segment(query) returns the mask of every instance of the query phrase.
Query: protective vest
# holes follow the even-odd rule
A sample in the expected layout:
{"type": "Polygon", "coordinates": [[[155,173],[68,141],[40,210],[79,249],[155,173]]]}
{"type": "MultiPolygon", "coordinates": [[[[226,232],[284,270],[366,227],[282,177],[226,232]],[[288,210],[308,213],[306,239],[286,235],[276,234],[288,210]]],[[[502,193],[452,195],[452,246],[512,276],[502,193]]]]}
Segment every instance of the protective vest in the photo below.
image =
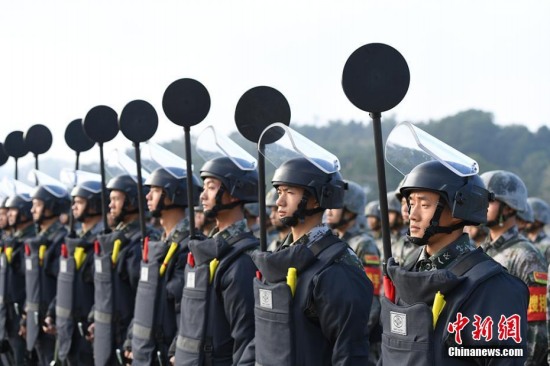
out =
{"type": "Polygon", "coordinates": [[[87,317],[93,304],[93,299],[94,287],[90,272],[91,272],[93,244],[81,238],[71,238],[65,237],[65,250],[62,246],[62,251],[59,264],[60,268],[57,280],[57,294],[55,311],[56,315],[56,322],[57,334],[59,345],[58,356],[61,361],[65,361],[71,348],[74,332],[78,331],[82,337],[87,329],[87,317]]]}
{"type": "Polygon", "coordinates": [[[25,299],[25,288],[23,243],[15,238],[10,238],[5,241],[4,249],[0,255],[0,340],[17,335],[19,328],[19,320],[21,316],[25,299]]]}
{"type": "Polygon", "coordinates": [[[165,364],[168,349],[177,332],[177,319],[175,306],[170,307],[166,289],[167,284],[172,278],[174,267],[179,257],[186,256],[189,251],[187,238],[189,233],[185,232],[176,232],[168,244],[162,241],[149,241],[147,245],[147,253],[144,252],[140,273],[140,280],[138,285],[132,330],[132,342],[133,360],[132,365],[136,366],[153,364],[155,359],[162,358],[160,364],[165,364]]]}
{"type": "Polygon", "coordinates": [[[126,259],[132,251],[140,251],[141,234],[139,230],[125,234],[124,231],[117,230],[108,234],[98,235],[95,245],[94,265],[95,269],[94,276],[94,350],[94,365],[110,365],[115,347],[120,347],[126,336],[127,328],[133,313],[135,293],[128,279],[128,274],[126,270],[126,259]]]}
{"type": "Polygon", "coordinates": [[[26,336],[27,350],[32,350],[41,331],[41,326],[49,305],[56,294],[57,278],[59,267],[59,256],[61,243],[67,233],[63,228],[54,233],[49,238],[43,235],[39,235],[29,240],[25,244],[25,258],[26,304],[27,315],[26,320],[26,336]]]}
{"type": "MultiPolygon", "coordinates": [[[[397,301],[393,303],[385,297],[381,297],[381,318],[383,330],[382,341],[382,359],[385,365],[446,365],[453,364],[453,359],[445,357],[448,347],[456,344],[450,333],[446,331],[448,323],[454,320],[465,302],[476,289],[486,281],[498,275],[506,274],[517,284],[519,289],[503,288],[503,293],[508,292],[520,297],[522,288],[527,293],[526,289],[519,279],[507,274],[504,268],[484,253],[480,248],[462,256],[446,269],[423,272],[412,272],[398,266],[391,260],[388,266],[388,273],[396,287],[397,301]],[[435,324],[431,305],[438,290],[445,295],[446,304],[435,324]]],[[[502,313],[502,309],[494,311],[493,321],[497,322],[502,313]]]]}
{"type": "Polygon", "coordinates": [[[233,343],[229,326],[226,321],[219,319],[211,319],[208,315],[224,314],[223,304],[220,292],[220,283],[224,273],[237,258],[243,253],[258,247],[258,240],[248,231],[227,241],[219,236],[200,241],[193,240],[189,242],[189,248],[192,254],[192,262],[187,264],[185,271],[185,285],[182,296],[180,324],[176,345],[176,366],[205,365],[232,365],[233,343]]]}
{"type": "Polygon", "coordinates": [[[322,350],[333,348],[324,336],[310,309],[314,278],[343,254],[348,246],[334,235],[328,235],[313,243],[309,248],[304,245],[295,245],[276,253],[254,253],[253,259],[262,275],[262,279],[254,278],[255,314],[255,336],[256,365],[268,366],[283,365],[321,365],[330,364],[330,359],[325,359],[322,350]],[[287,275],[289,268],[295,268],[298,276],[293,279],[287,275]]]}

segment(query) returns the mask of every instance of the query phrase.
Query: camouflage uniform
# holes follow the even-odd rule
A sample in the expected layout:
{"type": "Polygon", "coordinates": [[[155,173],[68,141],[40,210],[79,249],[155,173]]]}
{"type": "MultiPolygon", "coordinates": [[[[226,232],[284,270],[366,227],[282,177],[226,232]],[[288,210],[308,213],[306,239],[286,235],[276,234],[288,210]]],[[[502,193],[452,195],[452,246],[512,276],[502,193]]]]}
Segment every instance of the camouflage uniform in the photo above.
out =
{"type": "Polygon", "coordinates": [[[410,260],[414,260],[418,255],[419,251],[420,250],[418,246],[412,243],[408,240],[406,235],[403,235],[395,241],[392,241],[392,256],[395,260],[398,263],[402,266],[406,265],[410,260]]]}
{"type": "Polygon", "coordinates": [[[545,258],[548,263],[550,263],[550,238],[544,231],[540,231],[542,232],[539,232],[533,243],[538,250],[539,248],[539,250],[545,258]]]}
{"type": "Polygon", "coordinates": [[[382,272],[381,268],[380,254],[375,241],[371,236],[366,233],[360,231],[357,224],[344,234],[341,238],[344,241],[351,247],[361,262],[365,272],[372,283],[374,288],[372,304],[368,323],[368,327],[370,336],[369,361],[369,365],[376,365],[377,362],[381,355],[381,350],[380,327],[379,323],[380,319],[380,294],[382,279],[382,272]]]}
{"type": "Polygon", "coordinates": [[[511,273],[526,283],[529,288],[530,296],[529,307],[527,316],[528,320],[528,358],[525,365],[539,365],[544,363],[547,357],[547,333],[545,321],[546,317],[546,308],[545,293],[547,282],[547,265],[546,261],[539,251],[524,237],[519,234],[517,227],[514,226],[498,238],[492,242],[488,242],[482,245],[485,251],[511,273]]]}

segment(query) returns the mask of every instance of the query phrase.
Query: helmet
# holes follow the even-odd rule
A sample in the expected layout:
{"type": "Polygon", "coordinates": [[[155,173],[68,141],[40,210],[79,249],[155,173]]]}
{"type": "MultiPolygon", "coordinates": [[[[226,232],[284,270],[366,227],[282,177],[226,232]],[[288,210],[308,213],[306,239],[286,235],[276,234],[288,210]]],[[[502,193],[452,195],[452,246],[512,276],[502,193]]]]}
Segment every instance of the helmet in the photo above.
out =
{"type": "Polygon", "coordinates": [[[102,185],[100,181],[85,181],[81,183],[76,185],[71,192],[71,197],[80,197],[86,199],[86,214],[90,215],[93,213],[97,214],[101,214],[103,207],[104,207],[101,193],[102,189],[102,185]]]}
{"type": "MultiPolygon", "coordinates": [[[[273,186],[285,185],[298,186],[303,188],[312,195],[323,209],[336,208],[342,208],[344,203],[344,192],[345,184],[342,177],[339,172],[330,173],[325,173],[307,159],[302,157],[287,160],[276,169],[272,180],[273,186]]],[[[320,165],[328,165],[324,160],[317,159],[316,163],[320,165]]]]}
{"type": "MultiPolygon", "coordinates": [[[[185,207],[188,207],[187,192],[187,180],[186,182],[187,173],[185,169],[173,167],[161,167],[156,169],[149,175],[144,184],[147,186],[156,186],[161,187],[166,195],[173,203],[173,205],[185,207]]],[[[199,196],[202,190],[202,185],[196,176],[193,174],[193,203],[192,201],[193,206],[197,206],[199,203],[199,196]]]]}
{"type": "Polygon", "coordinates": [[[387,194],[387,196],[388,210],[396,212],[400,214],[401,212],[401,203],[396,196],[395,192],[391,192],[387,194]]]}
{"type": "Polygon", "coordinates": [[[266,207],[273,207],[277,206],[276,203],[278,197],[276,188],[273,188],[269,190],[269,191],[266,195],[266,207]]]}
{"type": "Polygon", "coordinates": [[[347,181],[347,188],[344,193],[344,201],[343,205],[345,209],[357,215],[362,215],[364,212],[366,204],[366,194],[363,189],[360,185],[352,181],[347,181]]]}
{"type": "Polygon", "coordinates": [[[13,208],[18,209],[17,219],[15,225],[27,222],[32,220],[31,207],[32,209],[32,199],[28,193],[20,193],[15,195],[8,198],[5,203],[5,208],[13,208]],[[26,217],[26,221],[22,221],[22,217],[26,217]]]}
{"type": "Polygon", "coordinates": [[[520,220],[530,223],[532,223],[535,221],[534,214],[532,207],[528,204],[527,206],[527,210],[526,210],[522,212],[517,212],[516,215],[520,220]]]}
{"type": "Polygon", "coordinates": [[[406,178],[406,176],[404,176],[404,177],[400,182],[397,187],[394,193],[395,197],[400,201],[402,201],[403,196],[400,191],[401,188],[406,178]]]}
{"type": "Polygon", "coordinates": [[[251,216],[255,217],[259,217],[259,203],[255,202],[253,203],[248,203],[244,205],[244,208],[247,213],[251,216]]]}
{"type": "Polygon", "coordinates": [[[529,197],[527,201],[534,214],[534,221],[539,221],[545,225],[550,223],[550,207],[547,202],[537,197],[529,197]]]}
{"type": "Polygon", "coordinates": [[[364,211],[365,215],[363,216],[367,217],[371,216],[376,218],[381,219],[380,207],[379,202],[377,199],[376,201],[372,201],[367,204],[364,211]]]}
{"type": "Polygon", "coordinates": [[[481,178],[477,175],[463,177],[459,176],[446,167],[440,162],[435,160],[422,163],[415,167],[411,171],[405,178],[400,191],[405,197],[409,196],[411,190],[427,190],[437,192],[452,211],[452,217],[460,219],[470,225],[475,225],[487,222],[487,212],[488,206],[491,196],[485,187],[484,183],[481,178]]]}
{"type": "MultiPolygon", "coordinates": [[[[258,174],[256,169],[250,170],[244,170],[240,168],[228,157],[223,156],[207,161],[200,170],[200,175],[203,180],[210,177],[220,180],[225,188],[232,197],[237,198],[244,202],[257,202],[258,198],[258,174]]],[[[243,166],[250,165],[245,160],[234,158],[243,166]]]]}
{"type": "MultiPolygon", "coordinates": [[[[44,208],[52,211],[53,216],[58,216],[63,213],[67,213],[70,207],[70,198],[68,193],[63,187],[55,185],[49,185],[45,184],[37,187],[34,191],[32,195],[32,199],[36,199],[40,200],[44,202],[44,208]]],[[[50,218],[48,217],[42,217],[45,218],[50,218]]]]}
{"type": "Polygon", "coordinates": [[[106,188],[110,190],[115,190],[122,191],[126,197],[124,205],[126,207],[129,205],[136,207],[138,206],[138,198],[137,179],[135,179],[131,176],[127,174],[123,174],[114,177],[107,182],[106,188]]]}
{"type": "Polygon", "coordinates": [[[527,211],[527,198],[528,196],[526,187],[523,181],[515,174],[508,171],[496,170],[483,173],[481,177],[488,190],[494,194],[494,198],[504,203],[513,209],[519,212],[527,211]]]}
{"type": "Polygon", "coordinates": [[[7,201],[9,197],[3,197],[0,201],[0,208],[7,208],[6,205],[6,201],[7,201]]]}

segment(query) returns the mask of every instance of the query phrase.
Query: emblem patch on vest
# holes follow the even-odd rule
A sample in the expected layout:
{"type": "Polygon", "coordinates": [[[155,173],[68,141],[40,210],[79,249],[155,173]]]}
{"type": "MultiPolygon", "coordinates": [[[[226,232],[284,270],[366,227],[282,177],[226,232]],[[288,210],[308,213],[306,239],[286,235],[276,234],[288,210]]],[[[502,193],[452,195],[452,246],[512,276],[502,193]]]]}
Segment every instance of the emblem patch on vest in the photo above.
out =
{"type": "Polygon", "coordinates": [[[32,271],[32,262],[31,258],[26,258],[25,263],[27,272],[28,271],[32,271]]]}
{"type": "Polygon", "coordinates": [[[394,333],[403,335],[407,335],[406,322],[406,315],[407,314],[390,311],[391,334],[392,333],[394,333]]]}
{"type": "Polygon", "coordinates": [[[94,263],[95,263],[95,271],[99,273],[102,273],[102,263],[101,259],[97,258],[94,263]]]}
{"type": "Polygon", "coordinates": [[[260,307],[271,309],[272,309],[272,291],[270,290],[263,289],[259,289],[259,293],[260,307]]]}
{"type": "Polygon", "coordinates": [[[143,266],[142,268],[141,266],[140,281],[145,282],[149,281],[148,280],[148,273],[149,267],[145,266],[143,266]]]}
{"type": "Polygon", "coordinates": [[[188,272],[187,276],[186,287],[189,288],[195,288],[195,272],[188,272]]]}
{"type": "Polygon", "coordinates": [[[66,260],[61,260],[60,263],[60,271],[66,273],[67,271],[67,260],[65,259],[66,260]]]}

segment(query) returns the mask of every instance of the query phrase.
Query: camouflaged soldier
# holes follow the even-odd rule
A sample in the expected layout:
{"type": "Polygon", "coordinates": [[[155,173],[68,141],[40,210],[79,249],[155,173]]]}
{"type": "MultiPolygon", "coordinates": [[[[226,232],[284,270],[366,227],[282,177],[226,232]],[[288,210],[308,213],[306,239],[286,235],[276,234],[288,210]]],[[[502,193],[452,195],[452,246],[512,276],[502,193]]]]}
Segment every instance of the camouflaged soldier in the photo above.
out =
{"type": "Polygon", "coordinates": [[[528,197],[528,203],[533,213],[533,219],[531,223],[527,225],[526,230],[527,237],[541,252],[550,265],[550,238],[546,233],[544,229],[546,225],[550,223],[550,207],[546,201],[536,197],[528,197]]]}
{"type": "Polygon", "coordinates": [[[528,239],[519,234],[516,222],[517,212],[524,212],[528,210],[527,195],[527,188],[521,179],[513,173],[506,171],[498,170],[484,173],[481,177],[488,190],[494,194],[495,201],[490,202],[487,217],[487,225],[490,230],[490,238],[483,246],[487,253],[504,266],[511,274],[516,276],[526,283],[529,288],[530,299],[527,317],[528,323],[528,357],[525,365],[540,365],[546,362],[548,347],[546,329],[546,302],[547,264],[545,259],[528,239]]]}
{"type": "Polygon", "coordinates": [[[382,237],[381,216],[379,204],[378,200],[374,201],[368,202],[365,208],[365,216],[367,223],[366,227],[370,236],[374,239],[377,246],[382,256],[383,254],[383,248],[382,237]]]}
{"type": "Polygon", "coordinates": [[[516,219],[516,223],[520,234],[526,237],[528,237],[527,230],[530,224],[531,225],[534,221],[534,214],[531,206],[527,204],[527,210],[522,212],[517,212],[516,219]]]}
{"type": "Polygon", "coordinates": [[[326,222],[339,238],[348,244],[354,251],[361,262],[369,279],[373,282],[374,293],[368,325],[370,337],[369,361],[369,365],[375,365],[380,357],[380,340],[381,330],[379,326],[380,306],[380,301],[379,299],[382,279],[380,253],[378,248],[373,238],[367,233],[361,229],[361,217],[366,205],[366,195],[361,186],[356,183],[351,181],[347,181],[347,188],[344,193],[344,207],[336,209],[327,209],[326,214],[326,222]]]}

